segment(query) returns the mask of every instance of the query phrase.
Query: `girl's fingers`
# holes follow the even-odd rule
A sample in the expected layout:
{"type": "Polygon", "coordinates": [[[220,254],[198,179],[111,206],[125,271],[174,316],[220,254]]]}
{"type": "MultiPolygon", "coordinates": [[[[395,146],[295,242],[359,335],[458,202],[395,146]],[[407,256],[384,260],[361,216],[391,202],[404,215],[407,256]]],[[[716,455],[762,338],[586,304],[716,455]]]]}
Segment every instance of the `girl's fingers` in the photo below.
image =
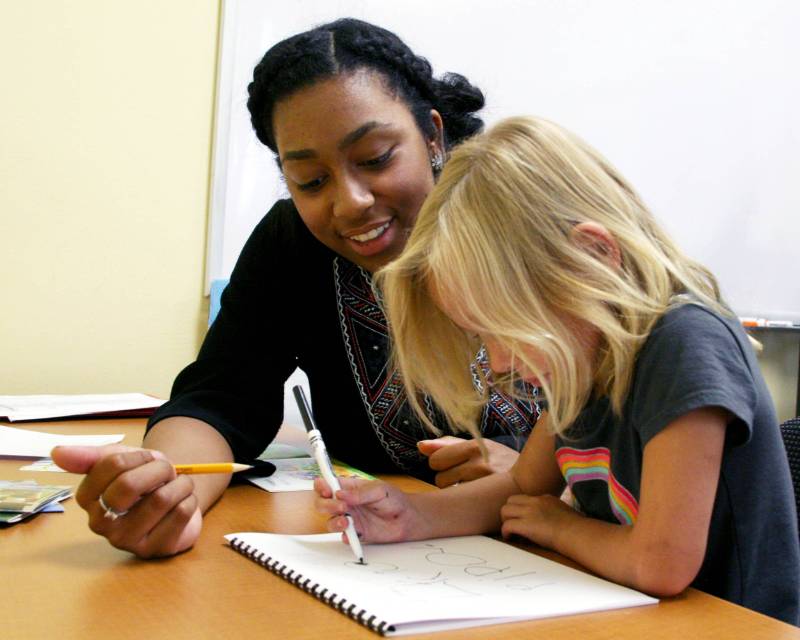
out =
{"type": "Polygon", "coordinates": [[[319,496],[317,504],[329,511],[330,505],[326,506],[326,499],[330,502],[342,502],[352,506],[369,504],[390,497],[392,490],[388,484],[380,480],[371,481],[360,478],[350,477],[339,478],[341,489],[337,491],[335,496],[324,480],[319,477],[314,480],[314,490],[319,496]]]}
{"type": "Polygon", "coordinates": [[[316,477],[313,483],[314,491],[320,496],[324,498],[332,498],[333,496],[332,492],[326,481],[321,477],[316,477]]]}
{"type": "Polygon", "coordinates": [[[501,535],[503,539],[508,539],[514,535],[518,535],[526,537],[522,532],[524,528],[522,526],[522,521],[518,519],[510,519],[504,521],[501,527],[501,535]]]}
{"type": "Polygon", "coordinates": [[[314,504],[317,511],[321,513],[333,516],[343,514],[347,509],[347,504],[340,500],[328,498],[317,497],[314,504]]]}
{"type": "Polygon", "coordinates": [[[354,478],[346,478],[351,482],[342,483],[342,489],[336,496],[345,501],[351,505],[366,505],[390,498],[394,490],[387,483],[378,480],[374,481],[370,481],[354,478]]]}
{"type": "Polygon", "coordinates": [[[340,515],[328,519],[327,523],[326,523],[328,531],[333,533],[340,532],[344,532],[348,526],[348,521],[346,517],[342,515],[340,515]]]}

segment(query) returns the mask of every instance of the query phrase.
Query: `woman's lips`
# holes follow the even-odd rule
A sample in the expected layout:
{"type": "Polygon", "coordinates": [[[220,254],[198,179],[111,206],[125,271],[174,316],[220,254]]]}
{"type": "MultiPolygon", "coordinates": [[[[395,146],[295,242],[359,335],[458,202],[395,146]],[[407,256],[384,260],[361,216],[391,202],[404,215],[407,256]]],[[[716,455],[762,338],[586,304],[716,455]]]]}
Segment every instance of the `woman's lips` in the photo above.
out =
{"type": "Polygon", "coordinates": [[[362,233],[354,235],[343,236],[353,251],[363,256],[370,256],[381,252],[385,250],[395,243],[397,234],[397,227],[393,218],[379,226],[362,233]]]}

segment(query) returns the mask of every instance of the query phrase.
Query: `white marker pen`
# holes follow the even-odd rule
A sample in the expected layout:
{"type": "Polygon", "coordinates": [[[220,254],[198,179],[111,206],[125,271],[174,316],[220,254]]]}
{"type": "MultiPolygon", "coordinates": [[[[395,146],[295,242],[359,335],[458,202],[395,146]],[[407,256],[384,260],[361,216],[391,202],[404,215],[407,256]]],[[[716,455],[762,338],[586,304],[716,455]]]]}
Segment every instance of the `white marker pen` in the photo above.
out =
{"type": "MultiPolygon", "coordinates": [[[[307,431],[307,435],[312,449],[313,456],[320,470],[322,476],[335,494],[341,487],[335,475],[321,435],[314,422],[310,407],[301,386],[297,385],[292,389],[307,431]]],[[[352,516],[345,514],[348,521],[346,533],[351,548],[360,564],[365,564],[363,551],[355,529],[352,516]]]]}

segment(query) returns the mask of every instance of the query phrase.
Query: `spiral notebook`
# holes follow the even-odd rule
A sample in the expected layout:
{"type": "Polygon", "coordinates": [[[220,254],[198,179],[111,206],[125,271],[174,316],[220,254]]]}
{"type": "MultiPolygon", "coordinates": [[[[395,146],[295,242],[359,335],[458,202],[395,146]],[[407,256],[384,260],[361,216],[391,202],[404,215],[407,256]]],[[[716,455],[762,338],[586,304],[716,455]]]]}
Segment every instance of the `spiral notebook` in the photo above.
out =
{"type": "Polygon", "coordinates": [[[491,538],[476,536],[365,546],[366,565],[359,565],[348,546],[342,543],[340,534],[290,535],[248,532],[225,535],[232,548],[361,624],[382,635],[404,635],[653,604],[659,601],[649,596],[559,564],[491,538]]]}

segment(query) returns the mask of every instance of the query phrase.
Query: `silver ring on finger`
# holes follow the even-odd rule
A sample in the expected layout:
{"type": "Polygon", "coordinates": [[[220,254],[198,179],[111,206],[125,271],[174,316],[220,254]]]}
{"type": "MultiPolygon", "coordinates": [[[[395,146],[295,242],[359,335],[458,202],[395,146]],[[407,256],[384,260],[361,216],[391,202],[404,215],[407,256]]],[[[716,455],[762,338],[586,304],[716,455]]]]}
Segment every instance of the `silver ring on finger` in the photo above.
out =
{"type": "Polygon", "coordinates": [[[104,518],[108,519],[113,521],[122,516],[128,513],[127,511],[118,511],[113,509],[106,505],[106,504],[101,493],[98,497],[98,501],[100,506],[104,511],[104,518]]]}

